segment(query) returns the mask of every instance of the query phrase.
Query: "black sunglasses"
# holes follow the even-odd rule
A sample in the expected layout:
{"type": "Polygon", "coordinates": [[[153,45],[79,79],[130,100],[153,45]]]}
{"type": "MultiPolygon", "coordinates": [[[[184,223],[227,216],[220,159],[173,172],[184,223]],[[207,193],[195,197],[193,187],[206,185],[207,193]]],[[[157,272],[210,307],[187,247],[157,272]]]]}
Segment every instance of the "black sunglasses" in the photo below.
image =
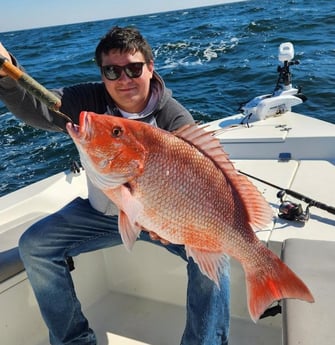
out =
{"type": "Polygon", "coordinates": [[[124,66],[112,65],[110,65],[102,66],[101,69],[105,77],[109,80],[115,80],[119,79],[122,73],[123,70],[129,78],[137,78],[141,76],[142,75],[144,62],[133,62],[135,63],[130,63],[124,66]]]}

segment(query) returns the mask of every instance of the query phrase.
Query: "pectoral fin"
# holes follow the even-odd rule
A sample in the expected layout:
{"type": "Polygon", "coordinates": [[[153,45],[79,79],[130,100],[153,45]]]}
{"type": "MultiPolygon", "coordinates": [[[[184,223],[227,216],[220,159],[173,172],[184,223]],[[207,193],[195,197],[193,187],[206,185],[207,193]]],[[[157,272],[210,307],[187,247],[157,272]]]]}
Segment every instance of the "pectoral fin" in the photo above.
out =
{"type": "Polygon", "coordinates": [[[124,244],[129,251],[131,250],[142,229],[137,222],[138,218],[141,213],[143,209],[143,205],[132,195],[130,190],[125,186],[121,186],[118,191],[119,223],[119,231],[124,244]]]}
{"type": "Polygon", "coordinates": [[[129,218],[125,212],[121,210],[120,209],[118,223],[119,227],[119,231],[123,242],[127,250],[129,251],[131,250],[141,231],[141,228],[135,224],[130,222],[129,218]]]}

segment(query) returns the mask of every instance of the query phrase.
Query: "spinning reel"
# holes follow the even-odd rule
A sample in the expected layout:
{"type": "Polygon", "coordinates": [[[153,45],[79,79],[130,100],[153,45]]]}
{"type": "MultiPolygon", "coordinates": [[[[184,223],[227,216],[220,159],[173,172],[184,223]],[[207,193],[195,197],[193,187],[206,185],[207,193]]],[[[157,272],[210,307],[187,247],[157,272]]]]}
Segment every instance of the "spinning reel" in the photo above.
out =
{"type": "Polygon", "coordinates": [[[303,223],[307,222],[308,221],[310,217],[310,213],[309,209],[311,205],[308,205],[304,212],[302,205],[293,202],[288,200],[284,200],[284,195],[285,197],[286,193],[284,190],[280,190],[277,194],[277,197],[280,199],[281,203],[279,207],[279,211],[278,215],[279,217],[287,220],[296,221],[303,223]]]}

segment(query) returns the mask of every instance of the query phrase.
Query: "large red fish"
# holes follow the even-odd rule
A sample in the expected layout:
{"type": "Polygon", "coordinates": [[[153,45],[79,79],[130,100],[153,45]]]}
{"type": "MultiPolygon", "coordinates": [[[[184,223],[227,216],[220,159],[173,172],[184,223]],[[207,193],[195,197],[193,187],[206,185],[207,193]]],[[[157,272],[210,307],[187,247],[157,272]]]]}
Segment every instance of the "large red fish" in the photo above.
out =
{"type": "Polygon", "coordinates": [[[263,228],[272,221],[272,211],[268,204],[253,184],[244,176],[237,172],[220,145],[218,140],[193,124],[172,134],[144,123],[112,116],[81,112],[79,126],[68,123],[67,128],[79,151],[83,165],[89,177],[119,208],[119,229],[124,243],[128,249],[132,247],[141,230],[153,231],[160,237],[172,243],[185,245],[186,251],[200,267],[201,271],[218,284],[218,273],[224,269],[226,254],[235,258],[243,265],[246,277],[249,312],[253,320],[257,320],[263,312],[272,302],[285,298],[297,298],[313,303],[313,297],[303,282],[274,254],[262,244],[253,230],[263,228]]]}

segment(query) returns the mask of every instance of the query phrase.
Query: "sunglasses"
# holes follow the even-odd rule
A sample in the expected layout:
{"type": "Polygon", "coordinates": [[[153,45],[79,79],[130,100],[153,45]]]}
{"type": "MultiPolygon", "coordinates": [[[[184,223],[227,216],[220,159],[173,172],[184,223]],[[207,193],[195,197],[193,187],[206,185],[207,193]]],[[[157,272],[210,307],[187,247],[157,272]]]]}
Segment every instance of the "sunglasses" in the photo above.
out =
{"type": "Polygon", "coordinates": [[[141,76],[142,75],[144,62],[133,62],[135,63],[130,63],[124,66],[112,65],[110,65],[102,66],[101,69],[105,77],[109,80],[116,80],[120,78],[123,70],[129,78],[137,78],[141,76]]]}

